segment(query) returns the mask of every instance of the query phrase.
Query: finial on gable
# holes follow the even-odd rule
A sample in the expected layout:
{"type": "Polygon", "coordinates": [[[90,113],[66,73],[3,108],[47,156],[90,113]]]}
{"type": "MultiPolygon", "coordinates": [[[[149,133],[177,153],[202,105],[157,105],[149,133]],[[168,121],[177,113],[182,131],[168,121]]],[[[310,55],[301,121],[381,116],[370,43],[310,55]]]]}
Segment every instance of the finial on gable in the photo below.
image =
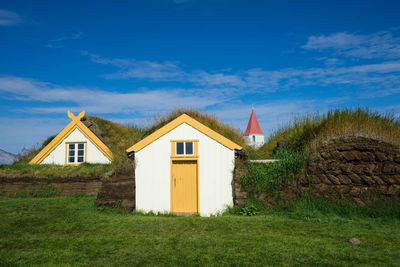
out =
{"type": "Polygon", "coordinates": [[[75,116],[72,112],[71,113],[69,109],[68,111],[68,117],[72,119],[73,120],[78,120],[80,121],[85,115],[85,110],[84,110],[77,116],[75,116]]]}

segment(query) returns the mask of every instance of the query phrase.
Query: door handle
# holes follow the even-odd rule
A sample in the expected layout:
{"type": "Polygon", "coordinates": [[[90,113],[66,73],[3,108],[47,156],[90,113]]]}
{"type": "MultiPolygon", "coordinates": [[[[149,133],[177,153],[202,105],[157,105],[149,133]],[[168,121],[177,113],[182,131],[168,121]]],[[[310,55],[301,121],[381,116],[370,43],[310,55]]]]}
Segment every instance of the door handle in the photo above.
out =
{"type": "Polygon", "coordinates": [[[174,178],[174,185],[176,188],[176,178],[174,178]]]}

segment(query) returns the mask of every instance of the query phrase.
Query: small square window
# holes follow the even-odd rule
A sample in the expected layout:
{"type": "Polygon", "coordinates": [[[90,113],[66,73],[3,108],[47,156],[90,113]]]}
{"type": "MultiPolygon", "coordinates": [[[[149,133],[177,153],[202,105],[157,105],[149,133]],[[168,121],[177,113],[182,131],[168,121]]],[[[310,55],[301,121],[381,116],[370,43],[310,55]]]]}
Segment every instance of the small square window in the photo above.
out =
{"type": "Polygon", "coordinates": [[[85,162],[85,143],[69,143],[67,147],[68,148],[67,155],[67,164],[79,164],[85,162]]]}
{"type": "Polygon", "coordinates": [[[184,153],[184,143],[182,142],[177,142],[176,145],[176,154],[179,155],[183,155],[184,153]]]}
{"type": "Polygon", "coordinates": [[[193,155],[193,142],[185,142],[185,154],[188,155],[193,155]]]}
{"type": "Polygon", "coordinates": [[[179,156],[190,155],[194,155],[194,145],[192,141],[187,141],[189,142],[176,142],[176,147],[175,155],[179,156]]]}

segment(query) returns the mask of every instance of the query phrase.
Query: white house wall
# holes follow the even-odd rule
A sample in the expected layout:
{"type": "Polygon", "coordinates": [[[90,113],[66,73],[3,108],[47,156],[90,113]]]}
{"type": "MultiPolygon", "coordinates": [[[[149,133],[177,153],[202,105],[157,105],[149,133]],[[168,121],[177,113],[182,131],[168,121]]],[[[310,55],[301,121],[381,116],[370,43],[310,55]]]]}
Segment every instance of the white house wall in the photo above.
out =
{"type": "Polygon", "coordinates": [[[136,210],[160,212],[170,212],[171,199],[170,186],[170,182],[171,168],[170,164],[171,148],[171,140],[199,140],[198,146],[199,160],[199,211],[201,216],[208,216],[222,211],[228,206],[233,206],[233,197],[232,184],[234,165],[234,151],[231,150],[185,123],[184,123],[147,146],[135,154],[136,167],[135,171],[136,183],[136,210]]]}
{"type": "Polygon", "coordinates": [[[69,136],[62,141],[40,164],[55,164],[64,165],[66,158],[66,142],[87,142],[87,153],[86,157],[87,163],[97,163],[106,164],[111,162],[91,141],[83,134],[77,129],[73,130],[69,136]]]}

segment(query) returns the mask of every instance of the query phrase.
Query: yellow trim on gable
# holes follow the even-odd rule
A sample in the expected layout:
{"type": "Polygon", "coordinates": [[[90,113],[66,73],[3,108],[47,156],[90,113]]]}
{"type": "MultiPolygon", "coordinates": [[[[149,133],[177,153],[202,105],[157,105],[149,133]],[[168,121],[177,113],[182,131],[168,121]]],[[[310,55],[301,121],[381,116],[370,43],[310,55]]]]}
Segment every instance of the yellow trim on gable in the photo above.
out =
{"type": "Polygon", "coordinates": [[[232,150],[236,149],[241,151],[242,147],[235,143],[218,133],[187,115],[188,114],[183,114],[167,124],[151,134],[140,141],[126,150],[126,152],[137,152],[172,130],[182,124],[186,123],[209,137],[228,148],[232,150]]]}
{"type": "Polygon", "coordinates": [[[68,109],[68,115],[72,120],[56,137],[35,156],[29,163],[32,164],[40,164],[56,147],[76,129],[77,129],[97,147],[111,162],[112,160],[112,153],[110,149],[88,128],[79,120],[85,115],[85,111],[81,112],[78,116],[74,116],[68,109]]]}

